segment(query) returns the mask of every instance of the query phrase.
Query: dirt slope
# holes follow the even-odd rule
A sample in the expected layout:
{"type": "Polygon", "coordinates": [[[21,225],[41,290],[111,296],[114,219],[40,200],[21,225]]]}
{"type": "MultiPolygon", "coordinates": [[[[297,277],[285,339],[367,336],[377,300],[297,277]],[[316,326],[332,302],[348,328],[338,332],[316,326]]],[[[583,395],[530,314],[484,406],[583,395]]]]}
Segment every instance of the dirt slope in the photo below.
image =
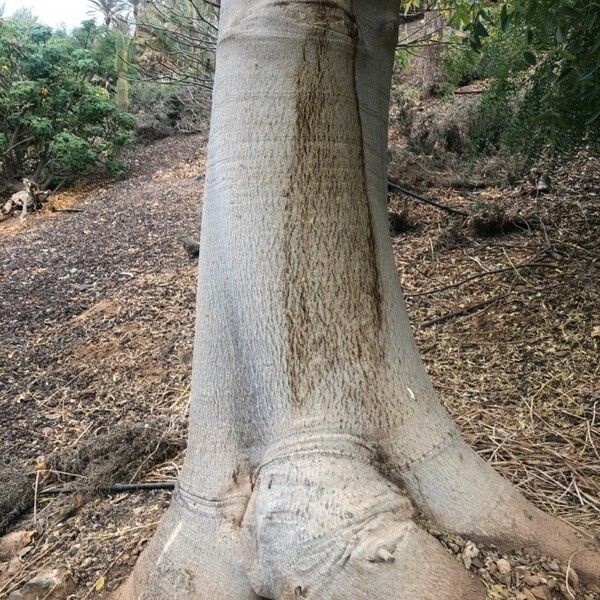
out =
{"type": "MultiPolygon", "coordinates": [[[[51,472],[66,463],[64,456],[88,440],[93,440],[129,428],[120,448],[117,434],[112,451],[123,456],[124,463],[132,457],[123,451],[140,425],[171,439],[166,467],[156,477],[176,478],[180,455],[185,437],[197,267],[184,251],[180,241],[197,239],[202,181],[196,177],[204,171],[204,137],[194,136],[165,140],[151,146],[138,148],[131,160],[132,171],[127,179],[80,196],[75,204],[83,213],[30,216],[25,228],[9,222],[0,227],[0,449],[2,463],[35,474],[37,458],[50,472],[44,471],[43,486],[73,481],[72,475],[51,472]]],[[[0,598],[31,573],[29,562],[75,569],[82,588],[123,551],[121,563],[131,560],[124,548],[113,544],[120,527],[131,529],[132,518],[139,519],[139,528],[126,547],[134,552],[145,532],[149,530],[170,494],[160,493],[112,499],[57,497],[39,500],[35,527],[43,533],[14,573],[0,573],[0,598]],[[47,563],[37,562],[40,552],[47,552],[47,563]]],[[[144,464],[153,447],[126,474],[147,477],[156,457],[144,464]]],[[[99,447],[96,464],[106,460],[99,447]]],[[[32,529],[31,510],[25,525],[32,529]]]]}

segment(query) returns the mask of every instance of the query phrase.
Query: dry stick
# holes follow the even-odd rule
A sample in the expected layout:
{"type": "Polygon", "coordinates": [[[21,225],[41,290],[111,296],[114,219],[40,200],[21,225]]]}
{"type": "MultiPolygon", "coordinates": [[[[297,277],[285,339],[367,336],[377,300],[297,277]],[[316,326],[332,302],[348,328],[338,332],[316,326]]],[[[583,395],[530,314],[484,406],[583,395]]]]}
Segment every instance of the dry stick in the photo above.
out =
{"type": "Polygon", "coordinates": [[[472,304],[460,309],[445,314],[441,316],[424,322],[420,324],[420,328],[424,328],[443,323],[454,318],[467,315],[481,308],[483,308],[506,298],[510,295],[511,291],[510,291],[505,294],[496,297],[472,304]]]}
{"type": "Polygon", "coordinates": [[[54,194],[56,194],[65,184],[68,180],[68,178],[64,178],[64,179],[60,181],[58,185],[54,188],[51,193],[54,194]]]}
{"type": "Polygon", "coordinates": [[[475,95],[482,94],[484,90],[480,89],[481,90],[464,90],[458,89],[453,92],[456,95],[475,95]]]}
{"type": "Polygon", "coordinates": [[[398,192],[444,211],[464,217],[468,217],[470,214],[465,211],[449,206],[445,205],[407,189],[388,179],[388,190],[398,192]]]}
{"type": "Polygon", "coordinates": [[[434,294],[451,289],[459,287],[468,282],[490,275],[502,273],[515,270],[519,268],[543,268],[547,267],[550,268],[556,265],[532,262],[521,263],[517,265],[493,270],[475,274],[455,283],[421,292],[415,293],[405,294],[405,298],[411,298],[434,294]]]}
{"type": "Polygon", "coordinates": [[[2,156],[6,156],[13,150],[17,147],[24,144],[28,143],[36,138],[32,137],[29,137],[14,144],[7,149],[7,150],[3,151],[2,156]]]}
{"type": "Polygon", "coordinates": [[[48,488],[40,492],[41,495],[51,495],[66,494],[82,492],[99,491],[112,493],[116,493],[137,491],[160,490],[174,490],[176,483],[175,481],[160,481],[156,482],[135,483],[121,484],[116,484],[96,487],[60,488],[48,488]]]}
{"type": "Polygon", "coordinates": [[[34,494],[33,519],[34,527],[37,527],[37,505],[39,489],[39,481],[40,469],[36,470],[36,474],[34,494]]]}
{"type": "Polygon", "coordinates": [[[565,575],[565,582],[566,590],[571,598],[575,600],[576,596],[573,593],[570,588],[569,581],[569,573],[570,575],[572,561],[574,557],[578,552],[577,551],[573,553],[572,553],[568,561],[568,562],[565,575]]]}

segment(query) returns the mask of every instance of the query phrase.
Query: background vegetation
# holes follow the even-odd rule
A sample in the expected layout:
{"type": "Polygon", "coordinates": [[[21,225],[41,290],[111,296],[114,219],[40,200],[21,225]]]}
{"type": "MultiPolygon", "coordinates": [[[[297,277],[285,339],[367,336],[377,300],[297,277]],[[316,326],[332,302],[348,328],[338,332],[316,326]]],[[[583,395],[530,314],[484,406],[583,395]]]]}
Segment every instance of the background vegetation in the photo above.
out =
{"type": "MultiPolygon", "coordinates": [[[[400,75],[396,92],[398,126],[407,138],[410,151],[416,155],[430,157],[434,165],[467,171],[476,184],[492,180],[503,182],[520,177],[538,158],[574,151],[580,145],[597,147],[600,128],[600,4],[594,2],[514,0],[499,2],[470,1],[429,3],[430,11],[424,10],[421,2],[410,2],[409,9],[424,16],[439,14],[438,33],[430,33],[426,43],[441,45],[441,51],[435,55],[439,65],[429,67],[438,77],[424,81],[400,75]]],[[[414,61],[414,51],[410,47],[399,50],[399,61],[410,69],[410,63],[414,61]]]]}
{"type": "Polygon", "coordinates": [[[25,176],[44,187],[57,186],[62,182],[73,180],[100,164],[115,174],[123,170],[123,166],[118,157],[120,150],[130,142],[133,123],[131,117],[119,109],[111,98],[110,89],[115,81],[116,75],[111,55],[113,43],[113,32],[104,27],[98,28],[90,21],[72,33],[56,32],[25,17],[0,20],[0,187],[9,190],[25,176]]]}
{"type": "MultiPolygon", "coordinates": [[[[90,19],[72,32],[54,31],[38,23],[27,10],[0,20],[0,194],[14,191],[25,176],[43,188],[53,188],[101,168],[118,175],[126,168],[119,155],[135,139],[142,142],[179,133],[189,133],[205,129],[209,112],[218,20],[218,3],[211,0],[89,0],[90,8],[103,15],[99,26],[90,19]]],[[[503,0],[404,0],[399,7],[403,21],[397,57],[394,119],[414,156],[427,156],[436,163],[502,174],[502,179],[519,176],[537,157],[583,144],[596,144],[600,127],[600,3],[580,0],[503,0]],[[469,84],[475,88],[458,98],[469,84]]]]}

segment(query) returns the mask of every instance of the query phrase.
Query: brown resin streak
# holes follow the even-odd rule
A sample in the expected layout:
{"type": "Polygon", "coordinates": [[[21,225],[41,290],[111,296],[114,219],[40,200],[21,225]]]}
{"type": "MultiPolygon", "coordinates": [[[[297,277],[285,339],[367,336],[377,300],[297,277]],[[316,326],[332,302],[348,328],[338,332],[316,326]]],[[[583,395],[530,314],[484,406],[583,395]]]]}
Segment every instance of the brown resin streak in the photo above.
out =
{"type": "Polygon", "coordinates": [[[348,362],[362,371],[361,382],[350,385],[362,388],[362,402],[367,402],[374,378],[382,361],[382,297],[375,236],[367,186],[363,139],[355,80],[355,62],[358,37],[353,15],[331,2],[311,2],[311,15],[302,47],[302,58],[296,77],[296,94],[293,157],[288,185],[284,192],[285,204],[283,235],[284,266],[281,277],[285,317],[286,367],[292,402],[295,407],[303,406],[319,385],[321,379],[334,369],[343,370],[348,362]],[[342,78],[344,89],[334,89],[334,84],[324,75],[331,72],[329,62],[339,58],[341,43],[346,44],[347,72],[342,78]],[[348,122],[339,127],[340,116],[331,115],[340,108],[334,102],[341,102],[348,122]]]}

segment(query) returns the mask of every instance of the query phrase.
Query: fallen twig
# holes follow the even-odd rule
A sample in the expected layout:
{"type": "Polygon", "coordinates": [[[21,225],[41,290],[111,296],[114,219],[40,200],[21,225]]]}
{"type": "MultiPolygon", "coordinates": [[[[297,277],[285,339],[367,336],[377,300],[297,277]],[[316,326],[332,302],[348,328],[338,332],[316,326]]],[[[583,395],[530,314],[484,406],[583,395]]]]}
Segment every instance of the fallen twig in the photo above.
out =
{"type": "Polygon", "coordinates": [[[531,262],[527,262],[516,265],[483,272],[475,274],[457,282],[440,287],[421,292],[405,294],[405,298],[412,298],[435,294],[451,289],[457,288],[471,281],[490,275],[513,271],[520,268],[540,268],[553,267],[554,265],[545,263],[531,262]]]}
{"type": "Polygon", "coordinates": [[[162,490],[174,490],[177,481],[159,481],[157,482],[129,483],[127,484],[113,484],[108,486],[92,487],[81,487],[73,488],[69,487],[53,488],[47,488],[41,491],[39,495],[55,495],[97,491],[111,493],[115,493],[139,491],[162,490]]]}
{"type": "Polygon", "coordinates": [[[510,295],[511,291],[510,291],[505,294],[479,302],[471,304],[458,310],[447,313],[441,316],[424,322],[420,324],[420,328],[424,328],[439,324],[444,323],[454,318],[467,315],[480,309],[502,300],[510,295]]]}
{"type": "Polygon", "coordinates": [[[427,204],[449,213],[465,217],[469,216],[468,212],[449,206],[445,205],[407,189],[388,179],[388,190],[394,192],[398,192],[413,198],[427,204]]]}

